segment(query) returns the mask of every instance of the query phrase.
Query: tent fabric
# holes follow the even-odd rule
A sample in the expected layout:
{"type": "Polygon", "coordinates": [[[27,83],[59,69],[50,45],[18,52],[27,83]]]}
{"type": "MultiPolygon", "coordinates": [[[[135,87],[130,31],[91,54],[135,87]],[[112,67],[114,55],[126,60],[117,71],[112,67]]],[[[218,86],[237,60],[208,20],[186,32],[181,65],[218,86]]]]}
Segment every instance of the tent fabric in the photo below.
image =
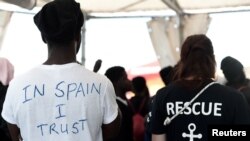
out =
{"type": "MultiPolygon", "coordinates": [[[[192,12],[200,10],[206,10],[211,12],[214,11],[219,11],[236,9],[238,10],[247,7],[248,7],[249,10],[250,5],[250,1],[244,0],[189,0],[114,0],[80,0],[76,0],[76,1],[81,3],[81,8],[88,13],[106,13],[123,12],[144,11],[150,11],[167,10],[171,9],[163,2],[165,1],[174,2],[176,1],[180,6],[183,10],[183,11],[187,13],[192,11],[192,12]]],[[[0,0],[0,2],[2,2],[14,4],[27,9],[31,9],[35,6],[38,7],[42,7],[43,5],[52,0],[0,0]]]]}
{"type": "Polygon", "coordinates": [[[5,11],[0,11],[0,48],[1,50],[1,45],[3,40],[4,34],[5,36],[6,27],[8,24],[10,20],[12,13],[13,12],[5,11]]]}
{"type": "Polygon", "coordinates": [[[12,4],[17,5],[23,8],[31,10],[32,9],[36,6],[36,1],[38,0],[0,0],[1,1],[2,1],[12,4]]]}
{"type": "MultiPolygon", "coordinates": [[[[168,25],[167,27],[167,23],[168,21],[163,18],[152,19],[147,25],[148,25],[149,32],[154,49],[161,67],[166,67],[164,66],[172,65],[172,66],[176,64],[179,56],[175,49],[175,45],[174,47],[171,40],[166,32],[168,25]]],[[[169,27],[173,27],[171,21],[169,27]]],[[[174,31],[172,35],[175,35],[173,34],[177,32],[175,31],[174,31]]]]}
{"type": "Polygon", "coordinates": [[[183,39],[185,39],[189,36],[195,34],[206,34],[209,27],[209,25],[211,21],[211,19],[208,14],[194,14],[192,15],[187,15],[183,16],[184,19],[182,24],[184,25],[183,32],[183,39]]]}
{"type": "Polygon", "coordinates": [[[209,14],[197,14],[193,15],[184,15],[180,17],[170,17],[169,21],[164,19],[165,18],[160,18],[154,19],[149,22],[148,21],[148,26],[151,39],[152,42],[161,67],[164,67],[169,65],[174,66],[177,62],[179,59],[179,53],[178,48],[180,51],[181,45],[181,44],[186,37],[193,34],[206,34],[207,31],[211,20],[208,15],[209,14]],[[178,27],[178,26],[183,26],[179,28],[178,27]],[[182,22],[183,23],[178,23],[178,22],[182,22]],[[181,20],[179,19],[177,18],[181,18],[181,20]]]}
{"type": "MultiPolygon", "coordinates": [[[[161,67],[168,65],[175,65],[179,59],[178,50],[176,49],[180,48],[182,42],[188,35],[195,34],[206,33],[210,22],[210,19],[206,13],[213,12],[223,12],[227,11],[240,10],[250,10],[250,1],[242,0],[178,0],[112,0],[75,0],[81,4],[81,9],[85,11],[89,15],[93,13],[122,13],[131,12],[174,11],[176,12],[176,16],[169,16],[169,20],[165,20],[164,18],[158,19],[154,19],[148,23],[148,27],[150,30],[150,35],[154,48],[159,60],[161,67]],[[177,6],[177,9],[173,8],[177,6]]],[[[26,9],[32,9],[39,8],[51,0],[0,0],[0,6],[2,2],[3,3],[8,3],[16,5],[26,9]]],[[[84,65],[85,59],[85,42],[82,47],[82,54],[83,52],[82,62],[84,65]]],[[[83,42],[85,37],[83,36],[83,42]]]]}

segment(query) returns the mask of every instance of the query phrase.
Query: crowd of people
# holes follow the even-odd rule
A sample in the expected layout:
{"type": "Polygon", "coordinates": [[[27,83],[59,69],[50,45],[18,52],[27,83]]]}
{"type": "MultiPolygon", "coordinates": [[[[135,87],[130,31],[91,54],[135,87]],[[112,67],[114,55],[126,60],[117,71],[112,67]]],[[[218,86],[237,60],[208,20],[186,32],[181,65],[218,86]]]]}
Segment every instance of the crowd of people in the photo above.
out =
{"type": "Polygon", "coordinates": [[[17,77],[13,77],[15,67],[6,59],[0,60],[0,80],[1,102],[0,141],[7,141],[112,141],[179,141],[199,139],[203,141],[207,141],[209,137],[209,126],[214,125],[246,125],[250,125],[250,81],[246,76],[243,65],[236,59],[230,56],[225,57],[221,63],[221,69],[227,81],[224,85],[216,82],[216,63],[212,41],[204,34],[189,35],[181,46],[180,59],[175,66],[166,66],[158,72],[165,86],[159,89],[156,94],[150,94],[146,78],[142,75],[129,79],[126,70],[123,66],[110,66],[103,75],[98,72],[102,63],[101,59],[97,60],[92,70],[87,69],[77,61],[76,56],[81,44],[81,29],[85,21],[79,4],[73,0],[54,0],[46,4],[34,17],[34,22],[41,34],[41,38],[47,46],[48,52],[48,57],[42,64],[17,77]],[[130,100],[125,96],[129,91],[135,94],[130,100]]]}

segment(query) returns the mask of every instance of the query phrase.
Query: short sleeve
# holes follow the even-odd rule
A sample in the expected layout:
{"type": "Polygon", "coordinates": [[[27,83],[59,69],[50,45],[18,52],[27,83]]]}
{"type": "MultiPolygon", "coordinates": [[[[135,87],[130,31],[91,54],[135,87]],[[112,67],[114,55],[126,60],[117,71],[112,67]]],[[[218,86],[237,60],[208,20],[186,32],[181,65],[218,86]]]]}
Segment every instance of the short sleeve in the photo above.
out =
{"type": "Polygon", "coordinates": [[[166,128],[163,123],[164,123],[164,121],[166,117],[164,109],[165,108],[164,103],[164,98],[162,97],[162,93],[159,91],[158,91],[155,96],[154,100],[153,101],[152,113],[151,124],[152,133],[155,134],[164,134],[166,132],[166,128]]]}
{"type": "Polygon", "coordinates": [[[234,122],[236,124],[249,124],[250,126],[250,110],[246,99],[242,93],[240,93],[236,96],[238,96],[235,112],[235,116],[236,114],[234,122]]]}
{"type": "Polygon", "coordinates": [[[108,124],[112,122],[117,117],[118,113],[118,106],[116,100],[116,96],[113,85],[112,84],[109,80],[107,80],[108,82],[105,93],[104,100],[104,119],[103,124],[108,124]]]}

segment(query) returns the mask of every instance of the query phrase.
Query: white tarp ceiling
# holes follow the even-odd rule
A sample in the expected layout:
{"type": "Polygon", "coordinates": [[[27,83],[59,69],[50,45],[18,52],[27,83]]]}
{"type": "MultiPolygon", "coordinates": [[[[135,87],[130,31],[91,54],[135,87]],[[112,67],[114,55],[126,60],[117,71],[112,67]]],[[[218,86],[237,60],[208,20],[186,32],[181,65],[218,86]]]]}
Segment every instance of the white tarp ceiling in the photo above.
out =
{"type": "MultiPolygon", "coordinates": [[[[242,10],[250,9],[250,0],[75,0],[79,2],[80,2],[83,10],[90,14],[91,13],[105,13],[124,12],[147,11],[169,10],[170,8],[165,4],[168,3],[174,3],[176,2],[183,10],[183,11],[187,13],[192,12],[197,12],[201,10],[209,10],[205,12],[217,12],[235,10],[242,10]]],[[[46,3],[50,1],[51,0],[0,0],[0,4],[3,3],[11,3],[17,5],[18,5],[24,8],[31,9],[35,6],[36,7],[40,7],[44,5],[46,3]]]]}
{"type": "MultiPolygon", "coordinates": [[[[177,14],[177,16],[170,17],[170,20],[166,21],[162,16],[164,22],[155,18],[151,19],[153,20],[148,25],[151,32],[151,39],[160,63],[161,67],[178,61],[178,52],[174,50],[180,47],[180,45],[185,37],[191,34],[206,33],[208,27],[210,19],[206,13],[217,12],[224,12],[244,10],[250,10],[250,0],[75,0],[81,3],[81,8],[89,15],[99,13],[112,13],[141,12],[172,11],[174,10],[177,14]],[[165,52],[161,50],[166,50],[167,47],[169,50],[165,52]],[[171,25],[171,19],[174,21],[171,25]],[[172,56],[168,53],[172,52],[172,56]]],[[[52,0],[0,0],[0,10],[17,11],[21,7],[27,10],[27,12],[39,9],[45,4],[52,0]],[[7,6],[2,5],[17,5],[17,9],[8,9],[7,6]]],[[[0,35],[4,35],[3,31],[0,35]]],[[[83,57],[85,54],[83,49],[83,57]]],[[[82,62],[86,61],[83,58],[82,62]]],[[[84,42],[84,35],[83,40],[84,42]]],[[[0,44],[1,46],[1,39],[0,44]]]]}

